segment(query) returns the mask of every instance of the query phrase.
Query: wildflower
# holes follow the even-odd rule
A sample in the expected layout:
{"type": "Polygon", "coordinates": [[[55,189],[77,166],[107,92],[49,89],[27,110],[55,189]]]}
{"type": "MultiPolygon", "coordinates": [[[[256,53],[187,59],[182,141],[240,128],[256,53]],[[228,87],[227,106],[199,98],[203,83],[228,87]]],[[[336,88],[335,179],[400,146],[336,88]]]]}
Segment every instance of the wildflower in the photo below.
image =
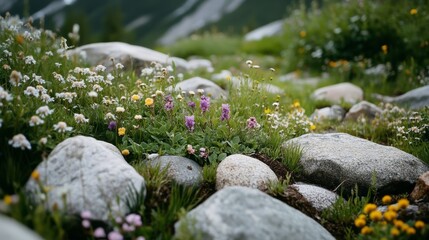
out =
{"type": "Polygon", "coordinates": [[[365,219],[359,218],[357,218],[354,222],[354,223],[356,227],[361,228],[365,226],[366,224],[366,223],[365,219]]]}
{"type": "Polygon", "coordinates": [[[118,129],[118,135],[120,136],[124,136],[126,132],[126,128],[122,127],[118,129]]]}
{"type": "Polygon", "coordinates": [[[36,181],[39,181],[40,179],[40,174],[38,170],[34,170],[31,174],[31,178],[36,181]]]}
{"type": "Polygon", "coordinates": [[[160,90],[156,90],[155,95],[158,96],[162,96],[165,94],[160,90]]]}
{"type": "Polygon", "coordinates": [[[142,224],[141,216],[137,214],[132,213],[128,215],[125,218],[126,222],[127,222],[132,225],[135,226],[141,226],[142,224]]]}
{"type": "Polygon", "coordinates": [[[104,65],[98,65],[95,67],[95,71],[98,72],[103,72],[107,69],[106,68],[104,65]]]}
{"type": "Polygon", "coordinates": [[[108,129],[112,131],[116,129],[117,125],[118,124],[114,121],[110,121],[108,125],[108,129]]]}
{"type": "Polygon", "coordinates": [[[115,120],[116,118],[117,117],[113,114],[109,112],[107,114],[106,112],[104,119],[107,120],[115,120]]]}
{"type": "Polygon", "coordinates": [[[247,60],[246,63],[246,65],[250,66],[249,67],[254,63],[250,60],[247,60]]]}
{"type": "Polygon", "coordinates": [[[183,100],[183,96],[180,94],[179,93],[176,97],[177,100],[182,101],[183,100]]]}
{"type": "Polygon", "coordinates": [[[207,111],[208,111],[208,110],[210,106],[210,98],[207,97],[203,95],[202,97],[201,95],[200,107],[203,113],[207,111]]]}
{"type": "Polygon", "coordinates": [[[53,98],[49,95],[45,93],[41,95],[40,98],[44,103],[46,103],[53,102],[54,100],[54,98],[53,98]]]}
{"type": "Polygon", "coordinates": [[[300,102],[297,100],[296,99],[293,103],[293,107],[295,108],[299,108],[300,106],[300,102]]]}
{"type": "Polygon", "coordinates": [[[252,65],[251,68],[258,69],[261,67],[258,65],[252,65]]]}
{"type": "Polygon", "coordinates": [[[123,69],[124,67],[124,65],[120,63],[118,63],[115,65],[116,69],[123,69]]]}
{"type": "Polygon", "coordinates": [[[186,148],[186,149],[189,155],[190,154],[191,155],[195,153],[195,149],[193,149],[193,146],[189,144],[188,144],[186,148]]]}
{"type": "Polygon", "coordinates": [[[191,116],[185,116],[185,125],[190,132],[192,132],[194,130],[195,120],[195,119],[193,115],[191,116]]]}
{"type": "Polygon", "coordinates": [[[383,45],[382,44],[381,49],[384,54],[387,54],[388,52],[388,46],[387,45],[383,45]]]}
{"type": "Polygon", "coordinates": [[[393,222],[394,226],[398,228],[402,228],[402,227],[404,224],[405,223],[401,220],[394,220],[393,222]]]}
{"type": "Polygon", "coordinates": [[[123,223],[122,226],[122,231],[125,232],[131,232],[135,231],[135,227],[132,225],[126,224],[128,223],[123,223]]]}
{"type": "Polygon", "coordinates": [[[95,229],[93,235],[95,236],[93,237],[100,238],[105,238],[106,236],[106,234],[103,228],[101,227],[99,227],[95,229]]]}
{"type": "Polygon", "coordinates": [[[46,145],[48,140],[46,137],[41,137],[43,138],[40,138],[38,142],[40,146],[41,145],[46,145]]]}
{"type": "Polygon", "coordinates": [[[409,202],[408,200],[403,198],[403,199],[398,200],[397,204],[399,207],[400,208],[404,209],[408,207],[409,206],[409,202]]]}
{"type": "Polygon", "coordinates": [[[410,14],[412,15],[416,15],[418,12],[418,10],[414,8],[410,10],[410,14]]]}
{"type": "Polygon", "coordinates": [[[21,150],[25,150],[26,148],[29,150],[31,150],[31,145],[30,143],[23,134],[18,134],[14,136],[13,137],[12,139],[8,141],[9,145],[10,145],[15,148],[21,148],[21,150]]]}
{"type": "Polygon", "coordinates": [[[121,151],[122,155],[124,156],[128,156],[130,153],[131,152],[127,149],[125,149],[121,151]]]}
{"type": "Polygon", "coordinates": [[[68,127],[66,122],[61,121],[59,122],[58,123],[53,125],[54,129],[55,130],[61,133],[64,133],[68,131],[72,131],[73,128],[72,127],[68,127]]]}
{"type": "Polygon", "coordinates": [[[28,86],[24,92],[25,95],[30,96],[32,95],[36,97],[39,97],[39,91],[35,88],[31,86],[28,86]]]}
{"type": "Polygon", "coordinates": [[[390,204],[392,200],[391,196],[387,195],[385,195],[382,199],[382,203],[386,205],[386,204],[390,204]]]}
{"type": "Polygon", "coordinates": [[[376,209],[378,207],[374,204],[371,203],[367,204],[364,206],[364,208],[363,212],[367,214],[368,214],[376,209]]]}
{"type": "Polygon", "coordinates": [[[125,108],[121,107],[116,107],[116,111],[117,113],[121,113],[125,112],[125,108]]]}
{"type": "Polygon", "coordinates": [[[134,118],[136,120],[141,120],[143,118],[142,115],[135,115],[134,118]]]}
{"type": "Polygon", "coordinates": [[[207,152],[206,148],[201,148],[199,149],[200,155],[199,153],[200,157],[205,158],[209,157],[208,156],[208,150],[207,152]]]}
{"type": "Polygon", "coordinates": [[[394,211],[389,211],[389,210],[385,212],[384,215],[384,219],[387,221],[391,221],[395,219],[396,219],[397,215],[398,214],[394,211]]]}
{"type": "Polygon", "coordinates": [[[271,109],[269,108],[264,108],[264,113],[266,114],[270,114],[271,113],[271,109]]]}
{"type": "Polygon", "coordinates": [[[108,240],[123,240],[123,237],[119,232],[113,231],[109,233],[108,236],[108,240]]]}
{"type": "Polygon", "coordinates": [[[91,224],[89,220],[85,219],[82,221],[82,226],[85,228],[90,228],[91,224]]]}
{"type": "Polygon", "coordinates": [[[197,89],[198,94],[201,95],[204,93],[204,89],[197,89]]]}
{"type": "Polygon", "coordinates": [[[31,117],[29,123],[30,126],[35,126],[40,125],[44,123],[44,120],[40,119],[40,117],[36,115],[35,115],[31,117]]]}
{"type": "Polygon", "coordinates": [[[405,223],[403,224],[402,224],[400,228],[402,229],[400,230],[405,232],[411,227],[407,224],[405,223]]]}
{"type": "Polygon", "coordinates": [[[36,64],[36,62],[34,58],[32,57],[34,56],[29,55],[31,56],[26,56],[24,59],[25,64],[29,65],[33,64],[32,65],[36,64]]]}
{"type": "Polygon", "coordinates": [[[72,102],[73,98],[76,98],[77,96],[78,95],[74,92],[62,92],[60,93],[56,93],[56,97],[62,99],[63,99],[69,102],[70,103],[72,102]]]}
{"type": "Polygon", "coordinates": [[[395,237],[399,235],[400,233],[400,231],[396,228],[394,227],[390,230],[390,234],[395,237]]]}
{"type": "Polygon", "coordinates": [[[195,102],[191,101],[187,103],[188,106],[192,108],[195,108],[196,106],[195,102]]]}
{"type": "Polygon", "coordinates": [[[388,208],[389,211],[392,211],[397,212],[399,209],[398,205],[389,205],[388,208]]]}
{"type": "Polygon", "coordinates": [[[382,218],[382,213],[380,211],[376,210],[374,212],[373,210],[370,214],[370,219],[374,221],[380,221],[382,218]]]}
{"type": "Polygon", "coordinates": [[[312,124],[310,126],[310,130],[313,131],[316,129],[316,125],[312,124]]]}
{"type": "Polygon", "coordinates": [[[195,92],[191,90],[188,92],[191,97],[195,95],[195,92]]]}
{"type": "Polygon", "coordinates": [[[419,229],[423,229],[425,227],[425,223],[423,221],[419,220],[417,221],[416,221],[414,225],[415,227],[415,228],[419,229]]]}
{"type": "Polygon", "coordinates": [[[412,235],[416,234],[416,230],[412,227],[409,227],[406,231],[408,235],[412,235]]]}
{"type": "Polygon", "coordinates": [[[89,93],[88,91],[88,96],[93,98],[98,97],[98,93],[95,91],[90,91],[89,93]]]}
{"type": "Polygon", "coordinates": [[[154,99],[152,98],[146,98],[145,101],[145,105],[148,106],[152,106],[154,102],[154,99]]]}
{"type": "Polygon", "coordinates": [[[74,117],[75,120],[78,124],[83,123],[88,123],[89,119],[86,119],[84,115],[82,114],[76,114],[75,112],[74,117]]]}
{"type": "Polygon", "coordinates": [[[275,69],[273,68],[268,69],[272,72],[275,72],[275,69]]]}
{"type": "Polygon", "coordinates": [[[259,128],[260,126],[257,121],[255,117],[249,117],[251,118],[247,119],[247,128],[250,129],[259,128]]]}
{"type": "Polygon", "coordinates": [[[10,75],[10,80],[9,82],[14,86],[18,86],[22,83],[20,82],[22,79],[22,74],[19,72],[15,70],[13,70],[10,75]]]}
{"type": "Polygon", "coordinates": [[[141,97],[139,95],[135,94],[131,96],[131,101],[135,102],[139,101],[141,97]]]}
{"type": "Polygon", "coordinates": [[[92,215],[90,211],[88,210],[83,210],[80,214],[81,218],[84,219],[90,219],[92,215]]]}
{"type": "Polygon", "coordinates": [[[299,34],[301,38],[305,38],[307,33],[305,32],[307,31],[302,30],[302,32],[301,30],[299,34]]]}
{"type": "Polygon", "coordinates": [[[170,95],[166,96],[165,98],[166,104],[165,102],[164,108],[166,111],[170,111],[172,110],[174,106],[173,99],[170,95]]]}
{"type": "Polygon", "coordinates": [[[361,229],[361,234],[366,235],[368,235],[372,233],[373,232],[373,228],[366,226],[361,229]]]}
{"type": "Polygon", "coordinates": [[[12,198],[12,196],[10,195],[5,195],[3,199],[4,204],[7,205],[11,205],[13,201],[12,198]]]}
{"type": "Polygon", "coordinates": [[[221,121],[228,120],[230,119],[230,109],[229,104],[222,104],[222,108],[221,119],[220,117],[221,121]]]}

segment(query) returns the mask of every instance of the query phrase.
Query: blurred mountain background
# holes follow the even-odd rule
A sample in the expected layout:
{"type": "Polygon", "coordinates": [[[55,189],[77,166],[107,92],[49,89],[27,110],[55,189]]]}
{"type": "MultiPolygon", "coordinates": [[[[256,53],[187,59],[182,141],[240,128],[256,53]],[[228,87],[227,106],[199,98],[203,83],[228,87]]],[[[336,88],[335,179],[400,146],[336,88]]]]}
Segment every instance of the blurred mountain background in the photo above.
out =
{"type": "Polygon", "coordinates": [[[288,0],[182,0],[129,0],[125,1],[115,0],[10,0],[0,0],[0,11],[3,16],[6,12],[23,17],[31,16],[37,23],[40,19],[44,19],[44,28],[56,30],[60,35],[65,36],[71,31],[76,22],[80,27],[80,38],[79,45],[95,42],[106,41],[121,41],[150,47],[174,43],[178,39],[189,36],[193,33],[199,33],[207,31],[218,31],[227,34],[240,36],[258,27],[283,18],[289,10],[298,1],[288,0]]]}

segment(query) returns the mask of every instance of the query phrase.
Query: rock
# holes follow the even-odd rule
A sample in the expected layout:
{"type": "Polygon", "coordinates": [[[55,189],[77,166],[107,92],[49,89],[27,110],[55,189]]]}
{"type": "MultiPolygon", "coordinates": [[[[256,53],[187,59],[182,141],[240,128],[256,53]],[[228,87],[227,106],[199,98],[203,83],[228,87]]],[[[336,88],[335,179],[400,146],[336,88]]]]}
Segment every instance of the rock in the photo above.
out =
{"type": "Polygon", "coordinates": [[[385,75],[387,74],[387,70],[385,65],[383,64],[378,64],[377,66],[370,68],[367,69],[363,72],[367,75],[385,75]]]}
{"type": "Polygon", "coordinates": [[[426,107],[424,106],[429,106],[429,85],[427,85],[410,91],[402,95],[395,97],[384,96],[376,94],[373,96],[380,100],[384,102],[396,103],[397,104],[401,105],[406,106],[411,109],[420,109],[426,107]]]}
{"type": "Polygon", "coordinates": [[[11,218],[4,216],[0,214],[0,239],[5,240],[42,240],[43,238],[38,235],[22,224],[11,218]]]}
{"type": "Polygon", "coordinates": [[[112,69],[113,69],[111,58],[115,59],[116,63],[122,63],[125,67],[129,68],[133,67],[139,74],[141,69],[150,65],[151,62],[157,62],[164,65],[173,65],[173,62],[178,69],[187,69],[188,65],[187,61],[183,59],[175,57],[171,57],[163,53],[147,48],[135,45],[133,45],[121,42],[102,42],[100,43],[95,43],[84,45],[68,51],[68,55],[71,56],[75,55],[78,56],[84,55],[88,63],[94,66],[101,64],[112,69]]]}
{"type": "Polygon", "coordinates": [[[343,101],[350,104],[354,104],[359,101],[363,100],[363,90],[359,87],[353,84],[345,82],[347,83],[341,83],[320,88],[314,91],[314,92],[311,96],[314,100],[319,101],[326,101],[335,104],[339,104],[343,101]]]}
{"type": "Polygon", "coordinates": [[[146,163],[151,166],[155,166],[159,165],[161,169],[167,168],[167,175],[178,184],[189,186],[196,186],[200,184],[202,180],[202,168],[195,162],[187,158],[182,157],[178,156],[159,156],[152,159],[146,163]]]}
{"type": "Polygon", "coordinates": [[[249,240],[293,239],[309,240],[318,239],[335,239],[332,235],[318,223],[306,215],[284,203],[258,190],[244,187],[234,186],[225,188],[215,193],[204,202],[190,212],[175,224],[175,236],[199,237],[206,240],[227,240],[232,239],[249,240]]]}
{"type": "Polygon", "coordinates": [[[300,76],[302,75],[296,72],[290,72],[292,73],[287,73],[289,74],[279,76],[279,81],[282,82],[289,82],[293,84],[294,86],[298,85],[307,86],[305,85],[312,86],[316,86],[321,82],[322,78],[326,78],[329,76],[324,76],[328,74],[325,74],[320,77],[316,77],[300,76]]]}
{"type": "Polygon", "coordinates": [[[310,116],[310,119],[313,121],[320,121],[329,120],[342,121],[344,117],[345,111],[343,108],[337,105],[333,105],[333,106],[320,109],[316,109],[314,113],[310,116]]]}
{"type": "Polygon", "coordinates": [[[215,81],[220,81],[224,80],[223,81],[229,78],[232,78],[233,75],[232,74],[229,70],[221,70],[221,72],[219,73],[214,74],[210,77],[215,81]]]}
{"type": "Polygon", "coordinates": [[[357,183],[361,195],[370,188],[374,174],[376,178],[375,186],[378,193],[383,194],[403,193],[411,190],[419,175],[429,170],[428,166],[417,158],[396,148],[377,144],[364,139],[359,138],[343,133],[330,133],[328,134],[307,134],[287,141],[282,145],[285,147],[290,144],[298,144],[302,149],[302,156],[300,160],[300,164],[303,170],[303,176],[310,182],[329,189],[334,189],[341,185],[346,190],[345,193],[349,193],[357,183]]]}
{"type": "MultiPolygon", "coordinates": [[[[267,93],[274,94],[280,94],[280,95],[284,94],[284,90],[272,84],[268,83],[258,83],[258,89],[260,89],[267,92],[267,93]]],[[[253,80],[251,79],[245,79],[236,77],[232,77],[231,79],[233,87],[238,88],[239,88],[243,85],[241,84],[248,84],[249,87],[253,87],[253,80]]]]}
{"type": "Polygon", "coordinates": [[[316,210],[320,212],[326,209],[331,207],[337,200],[340,196],[333,192],[323,188],[313,185],[306,184],[302,183],[296,183],[289,186],[295,188],[316,210]]]}
{"type": "Polygon", "coordinates": [[[348,112],[345,117],[346,120],[355,120],[355,121],[361,116],[365,117],[366,119],[370,120],[374,119],[377,115],[382,113],[382,109],[373,104],[366,101],[362,101],[357,104],[353,105],[348,112]]]}
{"type": "Polygon", "coordinates": [[[275,21],[260,27],[248,33],[244,36],[245,41],[255,41],[260,40],[266,37],[272,37],[270,36],[280,35],[283,31],[284,20],[279,20],[275,21]]]}
{"type": "Polygon", "coordinates": [[[213,72],[214,70],[214,69],[210,60],[204,59],[191,59],[189,60],[188,61],[188,68],[186,68],[190,71],[193,71],[198,69],[202,69],[207,71],[208,72],[213,72]]]}
{"type": "MultiPolygon", "coordinates": [[[[126,198],[130,196],[131,190],[135,190],[141,194],[145,194],[145,180],[124,159],[119,150],[113,145],[109,143],[97,140],[91,137],[81,136],[77,136],[66,139],[56,146],[47,159],[40,163],[36,169],[40,174],[40,180],[41,184],[49,189],[46,198],[46,208],[51,209],[53,204],[57,204],[60,209],[64,209],[71,214],[78,214],[85,210],[89,210],[92,214],[92,219],[107,220],[111,211],[114,216],[118,215],[122,216],[129,212],[126,203],[126,198]],[[65,195],[67,207],[65,209],[63,198],[65,195]]],[[[38,185],[34,179],[30,179],[26,185],[26,190],[34,200],[40,199],[40,190],[38,185]]]]}
{"type": "Polygon", "coordinates": [[[278,181],[278,179],[274,172],[270,169],[268,165],[254,158],[239,154],[235,154],[227,157],[219,164],[217,169],[216,176],[216,189],[219,190],[225,187],[230,186],[244,186],[252,188],[256,188],[262,191],[266,191],[269,181],[278,181]]]}
{"type": "MultiPolygon", "coordinates": [[[[225,98],[227,97],[228,93],[215,83],[209,80],[199,77],[195,77],[179,82],[175,87],[175,91],[187,91],[185,92],[192,91],[197,92],[198,89],[203,89],[205,95],[210,95],[212,99],[217,99],[222,97],[225,98]]],[[[171,91],[171,88],[169,88],[168,91],[171,91]]]]}
{"type": "Polygon", "coordinates": [[[429,201],[429,172],[424,172],[418,179],[416,185],[410,196],[414,201],[425,200],[425,201],[429,201]]]}

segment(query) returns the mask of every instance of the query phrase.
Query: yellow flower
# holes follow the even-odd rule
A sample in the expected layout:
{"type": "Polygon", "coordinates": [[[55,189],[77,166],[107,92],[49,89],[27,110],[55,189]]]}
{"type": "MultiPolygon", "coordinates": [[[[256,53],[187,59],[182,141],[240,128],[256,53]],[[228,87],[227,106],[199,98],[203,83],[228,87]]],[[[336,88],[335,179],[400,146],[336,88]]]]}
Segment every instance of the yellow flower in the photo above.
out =
{"type": "Polygon", "coordinates": [[[306,37],[306,31],[302,30],[302,32],[301,30],[299,34],[300,36],[302,38],[306,37]]]}
{"type": "Polygon", "coordinates": [[[382,199],[383,204],[386,204],[384,205],[390,204],[392,200],[391,196],[387,195],[385,195],[382,199]]]}
{"type": "Polygon", "coordinates": [[[381,49],[384,54],[387,54],[388,52],[388,46],[387,45],[383,45],[382,44],[381,49]]]}
{"type": "Polygon", "coordinates": [[[406,232],[410,227],[408,224],[404,223],[404,225],[403,223],[401,227],[400,227],[402,231],[406,232]]]}
{"type": "Polygon", "coordinates": [[[271,113],[271,109],[269,108],[265,108],[264,111],[265,114],[270,114],[271,113]]]}
{"type": "Polygon", "coordinates": [[[310,126],[310,130],[313,131],[316,129],[316,125],[312,124],[310,126]]]}
{"type": "Polygon", "coordinates": [[[416,220],[414,227],[415,225],[415,228],[419,229],[423,229],[425,227],[425,223],[423,221],[419,220],[417,222],[416,220]]]}
{"type": "Polygon", "coordinates": [[[31,178],[35,180],[35,181],[39,181],[40,179],[40,173],[36,170],[34,170],[31,174],[31,178]]]}
{"type": "Polygon", "coordinates": [[[152,106],[154,102],[153,98],[146,98],[145,101],[145,105],[148,106],[152,106]]]}
{"type": "Polygon", "coordinates": [[[298,100],[294,100],[293,105],[294,108],[299,108],[300,106],[300,102],[298,100]]]}
{"type": "Polygon", "coordinates": [[[5,195],[3,199],[4,204],[9,205],[11,205],[13,201],[12,196],[8,195],[5,195]]]}
{"type": "Polygon", "coordinates": [[[393,211],[397,212],[399,209],[398,205],[394,204],[396,205],[389,205],[388,208],[389,211],[393,211]]]}
{"type": "Polygon", "coordinates": [[[131,96],[131,100],[134,102],[135,102],[139,100],[140,100],[140,96],[136,94],[135,94],[131,96]]]}
{"type": "Polygon", "coordinates": [[[416,15],[418,13],[417,9],[414,8],[410,10],[410,14],[412,15],[416,15]]]}
{"type": "Polygon", "coordinates": [[[329,61],[328,65],[332,68],[338,67],[337,66],[337,62],[333,61],[329,61]]]}
{"type": "Polygon", "coordinates": [[[373,210],[370,214],[370,219],[374,221],[380,221],[382,218],[382,213],[380,211],[376,210],[374,212],[373,210]]]}
{"type": "Polygon", "coordinates": [[[397,215],[398,214],[394,211],[391,211],[389,210],[385,212],[384,215],[384,219],[387,221],[391,221],[395,219],[396,219],[397,215]]]}
{"type": "Polygon", "coordinates": [[[361,228],[365,226],[366,224],[366,223],[365,219],[360,218],[356,218],[358,219],[355,219],[354,223],[356,227],[361,228]]]}
{"type": "Polygon", "coordinates": [[[128,149],[124,149],[124,151],[123,149],[121,153],[123,154],[121,155],[127,156],[131,153],[130,152],[128,149]]]}
{"type": "Polygon", "coordinates": [[[397,204],[399,207],[400,208],[404,209],[408,207],[409,205],[409,201],[407,199],[403,198],[401,199],[399,199],[397,203],[397,204]]]}
{"type": "Polygon", "coordinates": [[[360,214],[358,217],[358,218],[366,220],[364,219],[366,219],[366,215],[364,214],[360,214]]]}
{"type": "Polygon", "coordinates": [[[412,227],[409,227],[406,231],[408,235],[412,235],[416,234],[416,230],[412,227]]]}
{"type": "Polygon", "coordinates": [[[361,229],[361,234],[366,235],[371,234],[373,231],[374,230],[370,227],[366,226],[361,229]]]}
{"type": "Polygon", "coordinates": [[[368,214],[376,209],[378,207],[374,204],[371,203],[367,204],[364,206],[364,208],[363,212],[367,214],[368,214]]]}
{"type": "Polygon", "coordinates": [[[393,227],[390,232],[391,235],[394,236],[394,237],[399,235],[400,233],[400,232],[397,228],[393,227]]]}
{"type": "Polygon", "coordinates": [[[229,75],[227,75],[226,78],[227,81],[230,81],[231,80],[231,76],[229,75]]]}
{"type": "Polygon", "coordinates": [[[394,222],[393,222],[395,227],[400,228],[404,225],[404,222],[401,220],[394,220],[394,222]]]}
{"type": "Polygon", "coordinates": [[[126,132],[126,128],[122,127],[118,129],[118,135],[120,136],[124,136],[126,132]]]}

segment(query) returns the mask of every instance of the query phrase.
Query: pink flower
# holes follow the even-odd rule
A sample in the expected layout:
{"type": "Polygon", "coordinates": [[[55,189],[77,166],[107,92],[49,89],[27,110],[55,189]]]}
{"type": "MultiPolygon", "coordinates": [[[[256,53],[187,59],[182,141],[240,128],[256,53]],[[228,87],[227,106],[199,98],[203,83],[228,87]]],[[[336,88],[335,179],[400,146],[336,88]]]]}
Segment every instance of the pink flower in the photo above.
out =
{"type": "Polygon", "coordinates": [[[254,117],[250,117],[247,121],[247,128],[250,129],[259,128],[260,126],[256,120],[256,118],[254,117]]]}
{"type": "Polygon", "coordinates": [[[94,237],[99,238],[105,238],[106,236],[106,234],[103,228],[99,227],[96,230],[95,228],[94,234],[93,232],[94,237]]]}

